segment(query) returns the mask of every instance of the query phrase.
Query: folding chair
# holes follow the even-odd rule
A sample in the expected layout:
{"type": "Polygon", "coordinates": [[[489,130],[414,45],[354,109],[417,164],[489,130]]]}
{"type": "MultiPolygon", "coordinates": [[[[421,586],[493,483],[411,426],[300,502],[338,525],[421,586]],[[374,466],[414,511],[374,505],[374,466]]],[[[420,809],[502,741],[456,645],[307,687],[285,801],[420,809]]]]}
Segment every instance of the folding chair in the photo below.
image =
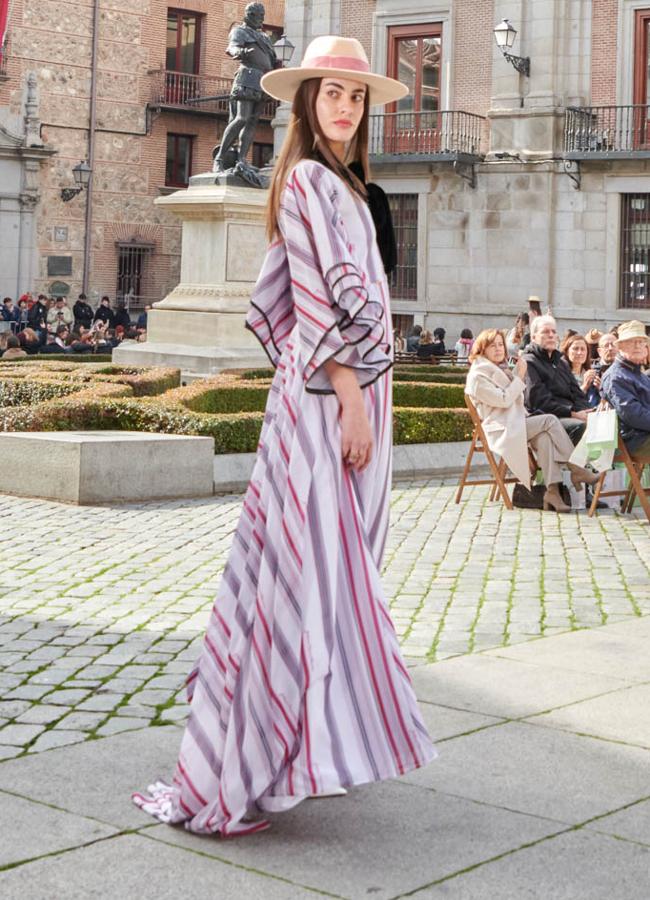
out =
{"type": "Polygon", "coordinates": [[[615,452],[613,462],[624,463],[629,477],[629,486],[625,491],[621,490],[603,491],[602,488],[607,472],[602,472],[600,477],[594,489],[592,502],[587,515],[592,518],[596,510],[599,497],[618,496],[624,495],[620,510],[624,513],[631,513],[635,498],[638,498],[648,520],[650,523],[650,501],[649,496],[650,490],[643,487],[641,480],[645,467],[650,465],[650,456],[640,457],[630,453],[619,435],[617,448],[615,452]]]}
{"type": "MultiPolygon", "coordinates": [[[[454,502],[459,503],[461,499],[463,491],[466,486],[484,485],[492,485],[489,498],[491,502],[500,495],[507,509],[512,511],[513,505],[506,486],[509,484],[518,483],[519,479],[513,476],[506,477],[507,469],[505,461],[501,458],[497,464],[495,456],[490,449],[483,429],[480,417],[473,403],[467,394],[465,394],[465,402],[474,426],[470,447],[454,502]],[[474,453],[481,453],[485,455],[493,477],[489,479],[468,480],[468,477],[474,453]]],[[[535,472],[537,465],[533,455],[529,452],[531,467],[535,466],[535,472]]]]}

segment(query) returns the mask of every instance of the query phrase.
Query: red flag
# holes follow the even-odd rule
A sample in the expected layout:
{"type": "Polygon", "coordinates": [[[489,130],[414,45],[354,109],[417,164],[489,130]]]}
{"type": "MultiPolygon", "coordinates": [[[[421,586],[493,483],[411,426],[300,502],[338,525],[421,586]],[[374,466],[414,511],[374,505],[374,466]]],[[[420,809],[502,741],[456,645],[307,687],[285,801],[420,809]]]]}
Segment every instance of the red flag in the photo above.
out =
{"type": "Polygon", "coordinates": [[[9,6],[10,0],[0,0],[0,63],[2,60],[3,50],[5,46],[5,42],[7,34],[9,15],[9,6]]]}

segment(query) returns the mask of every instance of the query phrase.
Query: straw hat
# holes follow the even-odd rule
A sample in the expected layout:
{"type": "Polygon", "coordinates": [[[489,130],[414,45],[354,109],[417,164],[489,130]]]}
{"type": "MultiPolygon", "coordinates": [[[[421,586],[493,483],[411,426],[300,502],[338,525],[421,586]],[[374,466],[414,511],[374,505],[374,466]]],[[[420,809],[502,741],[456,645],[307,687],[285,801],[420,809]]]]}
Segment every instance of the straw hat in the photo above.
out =
{"type": "Polygon", "coordinates": [[[618,326],[618,338],[616,343],[618,345],[622,342],[633,339],[642,338],[650,343],[650,339],[646,333],[644,324],[636,319],[622,324],[618,326]]]}
{"type": "Polygon", "coordinates": [[[332,76],[358,81],[369,86],[369,105],[381,105],[396,101],[408,94],[408,88],[397,80],[371,72],[367,56],[360,42],[355,39],[329,35],[317,37],[308,45],[300,67],[277,69],[265,74],[261,80],[262,89],[276,99],[291,102],[302,82],[308,79],[332,76]]]}
{"type": "Polygon", "coordinates": [[[602,336],[602,332],[595,328],[593,328],[585,334],[585,339],[588,344],[597,344],[602,336]]]}

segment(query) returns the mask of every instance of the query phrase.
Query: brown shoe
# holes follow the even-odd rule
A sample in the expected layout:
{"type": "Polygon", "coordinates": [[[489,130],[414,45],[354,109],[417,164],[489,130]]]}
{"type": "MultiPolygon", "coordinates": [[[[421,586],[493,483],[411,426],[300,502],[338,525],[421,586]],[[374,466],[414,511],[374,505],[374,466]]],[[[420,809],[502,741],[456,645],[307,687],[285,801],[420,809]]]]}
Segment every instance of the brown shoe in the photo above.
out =
{"type": "Polygon", "coordinates": [[[583,484],[594,485],[598,480],[601,475],[585,468],[569,462],[567,466],[571,474],[571,479],[575,488],[579,489],[583,484]]]}
{"type": "Polygon", "coordinates": [[[559,492],[559,485],[556,483],[548,486],[543,498],[543,510],[546,511],[552,509],[559,513],[568,513],[572,511],[572,507],[565,504],[559,492]]]}

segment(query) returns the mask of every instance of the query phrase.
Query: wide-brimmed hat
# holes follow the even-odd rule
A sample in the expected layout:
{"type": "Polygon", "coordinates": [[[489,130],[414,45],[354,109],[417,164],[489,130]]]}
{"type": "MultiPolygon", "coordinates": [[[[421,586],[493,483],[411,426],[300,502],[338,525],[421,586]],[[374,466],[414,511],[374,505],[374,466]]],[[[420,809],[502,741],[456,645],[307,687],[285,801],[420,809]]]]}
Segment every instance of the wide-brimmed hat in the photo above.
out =
{"type": "Polygon", "coordinates": [[[633,339],[642,338],[650,343],[650,339],[646,333],[645,326],[641,321],[633,320],[632,321],[626,322],[618,326],[618,334],[617,345],[625,341],[633,339]]]}
{"type": "Polygon", "coordinates": [[[598,344],[603,333],[595,328],[591,328],[585,335],[585,341],[589,344],[598,344]]]}
{"type": "Polygon", "coordinates": [[[397,80],[371,72],[369,63],[363,47],[357,39],[329,35],[315,38],[307,47],[301,65],[297,67],[279,69],[266,73],[261,80],[262,89],[276,99],[291,102],[302,82],[308,79],[332,76],[358,81],[369,86],[369,105],[380,105],[393,102],[407,95],[408,87],[397,80]]]}

